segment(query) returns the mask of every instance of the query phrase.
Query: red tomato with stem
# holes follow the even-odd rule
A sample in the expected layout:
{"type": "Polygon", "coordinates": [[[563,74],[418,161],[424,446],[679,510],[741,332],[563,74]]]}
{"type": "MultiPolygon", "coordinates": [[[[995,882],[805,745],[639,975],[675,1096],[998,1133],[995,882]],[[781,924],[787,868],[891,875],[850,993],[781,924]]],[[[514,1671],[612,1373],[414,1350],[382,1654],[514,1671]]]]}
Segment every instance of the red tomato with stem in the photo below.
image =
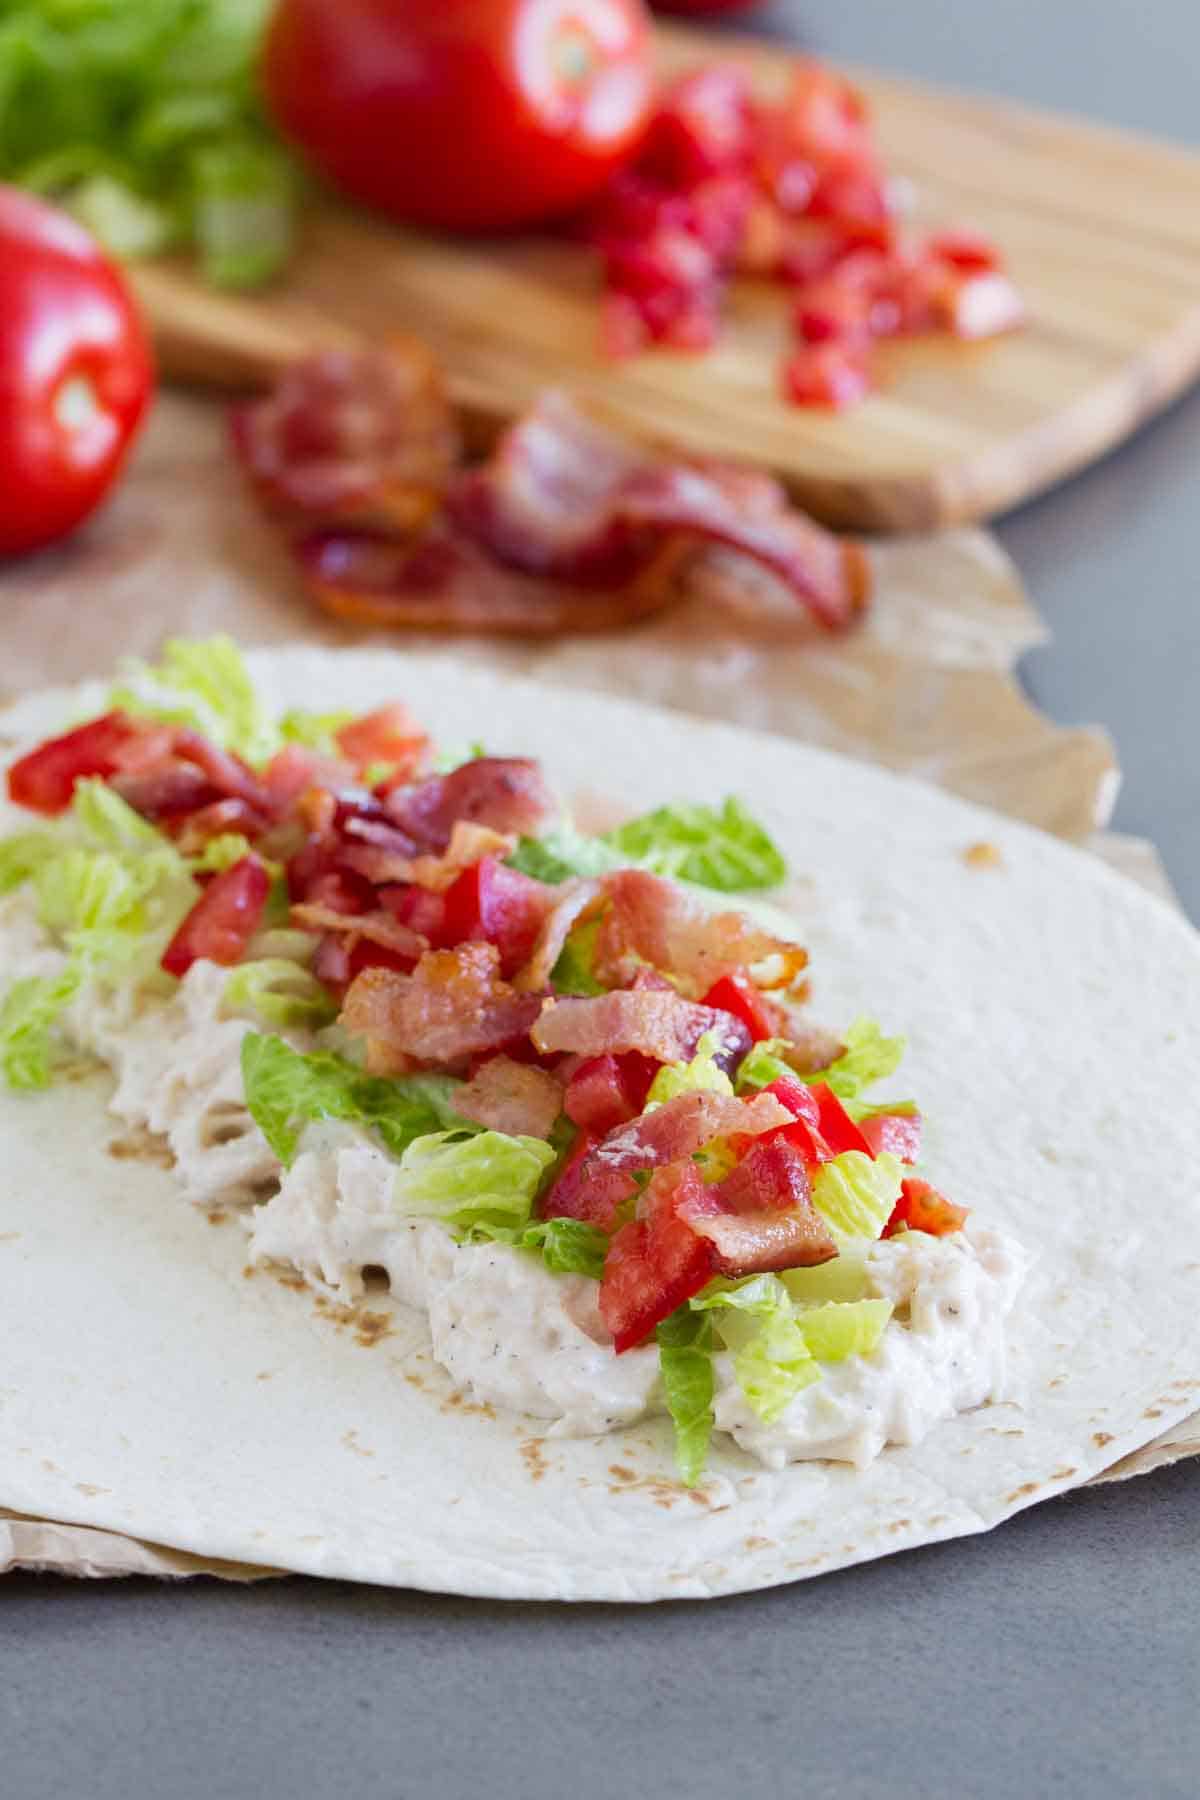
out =
{"type": "Polygon", "coordinates": [[[87,232],[66,215],[15,189],[0,186],[0,507],[0,555],[30,551],[67,534],[92,512],[114,481],[147,406],[154,381],[148,341],[124,282],[87,232]]]}
{"type": "Polygon", "coordinates": [[[653,98],[648,21],[642,0],[281,0],[266,37],[262,76],[268,106],[280,128],[303,148],[322,171],[356,197],[402,219],[448,229],[505,230],[570,213],[592,198],[639,144],[653,98]]]}

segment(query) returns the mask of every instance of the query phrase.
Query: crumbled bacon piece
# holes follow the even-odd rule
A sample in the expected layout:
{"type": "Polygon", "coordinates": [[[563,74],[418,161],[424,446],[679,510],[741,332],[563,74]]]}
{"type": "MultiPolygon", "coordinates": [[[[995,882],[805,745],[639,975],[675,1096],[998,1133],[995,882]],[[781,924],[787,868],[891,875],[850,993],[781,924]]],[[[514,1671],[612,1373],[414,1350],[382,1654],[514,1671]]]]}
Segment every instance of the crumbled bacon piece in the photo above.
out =
{"type": "Polygon", "coordinates": [[[453,825],[448,846],[443,852],[406,856],[372,843],[354,847],[349,857],[350,866],[357,868],[376,884],[410,884],[441,894],[452,886],[462,872],[489,856],[505,858],[517,844],[515,834],[496,832],[492,827],[458,819],[453,825]]]}
{"type": "Polygon", "coordinates": [[[516,994],[501,977],[497,947],[484,943],[468,943],[452,949],[424,953],[411,976],[373,969],[358,977],[348,993],[341,1019],[347,1031],[366,1038],[368,1069],[383,1074],[412,1060],[450,1067],[484,1051],[498,1049],[529,1030],[542,1003],[536,996],[516,994]]]}
{"type": "Polygon", "coordinates": [[[427,850],[441,852],[450,844],[455,823],[462,821],[484,826],[502,835],[537,835],[559,812],[536,760],[485,756],[467,761],[449,773],[390,793],[383,804],[387,819],[427,850]]]}
{"type": "Polygon", "coordinates": [[[264,501],[288,519],[382,524],[392,531],[412,532],[435,511],[458,453],[457,435],[436,360],[424,345],[396,336],[383,348],[326,351],[292,365],[268,397],[237,409],[231,418],[234,446],[264,501]]]}
{"type": "Polygon", "coordinates": [[[767,988],[788,987],[807,965],[807,953],[801,946],[776,937],[739,912],[707,913],[671,882],[643,871],[620,870],[604,878],[604,889],[610,903],[597,935],[595,965],[599,979],[619,982],[627,978],[641,961],[667,971],[694,993],[705,993],[720,977],[748,966],[766,964],[757,985],[767,988]]]}
{"type": "Polygon", "coordinates": [[[384,909],[352,914],[318,904],[300,903],[291,908],[291,921],[304,930],[344,936],[350,949],[360,940],[366,940],[416,962],[428,948],[427,940],[384,909]]]}
{"type": "Polygon", "coordinates": [[[546,1000],[530,1032],[535,1046],[541,1053],[570,1052],[585,1055],[637,1051],[663,1062],[690,1061],[700,1037],[708,1030],[720,1032],[735,1023],[727,1016],[687,1001],[671,990],[618,991],[594,997],[563,997],[546,1000]]]}
{"type": "Polygon", "coordinates": [[[719,1272],[728,1275],[742,1275],[822,1263],[837,1255],[837,1247],[823,1219],[814,1209],[804,1155],[784,1136],[756,1142],[729,1175],[706,1189],[701,1206],[682,1206],[681,1214],[713,1247],[719,1272]]]}
{"type": "Polygon", "coordinates": [[[544,1138],[548,1137],[562,1109],[563,1089],[553,1075],[537,1066],[519,1063],[504,1055],[496,1055],[485,1060],[466,1084],[455,1092],[453,1104],[455,1112],[498,1132],[544,1138]]]}
{"type": "Polygon", "coordinates": [[[514,977],[513,986],[520,991],[540,992],[549,987],[551,975],[571,931],[600,896],[602,890],[599,881],[585,879],[570,879],[558,889],[558,896],[543,920],[539,934],[529,959],[514,977]]]}
{"type": "Polygon", "coordinates": [[[707,1089],[680,1094],[652,1111],[610,1132],[593,1152],[596,1165],[619,1170],[656,1168],[687,1158],[717,1137],[735,1134],[751,1137],[789,1125],[793,1116],[773,1095],[761,1093],[750,1099],[740,1099],[707,1089]]]}

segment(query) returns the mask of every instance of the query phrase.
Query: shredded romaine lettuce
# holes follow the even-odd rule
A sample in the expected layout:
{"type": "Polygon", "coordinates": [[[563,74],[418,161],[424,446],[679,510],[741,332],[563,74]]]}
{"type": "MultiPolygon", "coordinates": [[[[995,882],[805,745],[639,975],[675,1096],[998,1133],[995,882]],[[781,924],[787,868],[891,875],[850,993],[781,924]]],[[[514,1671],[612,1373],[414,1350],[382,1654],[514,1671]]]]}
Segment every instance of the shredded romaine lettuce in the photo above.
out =
{"type": "Polygon", "coordinates": [[[21,886],[60,851],[60,840],[52,831],[34,830],[18,833],[0,842],[0,894],[5,894],[21,886]]]}
{"type": "Polygon", "coordinates": [[[54,1045],[54,1029],[80,988],[83,972],[80,962],[71,962],[58,975],[24,978],[11,985],[0,1004],[0,1068],[9,1087],[21,1090],[44,1088],[50,1083],[54,1045]]]}
{"type": "Polygon", "coordinates": [[[716,892],[744,892],[777,886],[787,875],[786,862],[762,826],[755,821],[736,797],[728,797],[719,808],[681,804],[660,807],[603,835],[592,837],[565,826],[540,838],[523,838],[508,861],[522,872],[553,884],[573,876],[597,876],[621,867],[638,867],[716,892]]]}
{"type": "Polygon", "coordinates": [[[246,962],[234,969],[226,983],[223,1002],[232,1012],[247,1011],[275,1027],[317,1029],[332,1022],[337,1016],[337,1007],[327,991],[312,973],[300,964],[285,958],[273,957],[246,962]]]}
{"type": "Polygon", "coordinates": [[[812,1180],[813,1203],[837,1238],[875,1239],[879,1237],[900,1195],[904,1168],[895,1156],[885,1151],[873,1159],[861,1151],[852,1150],[841,1153],[817,1169],[812,1180]]]}
{"type": "Polygon", "coordinates": [[[864,1241],[855,1244],[848,1241],[840,1248],[838,1256],[823,1264],[781,1271],[779,1278],[794,1301],[804,1305],[816,1305],[831,1301],[844,1302],[856,1301],[866,1296],[867,1282],[865,1254],[870,1245],[864,1241]]]}
{"type": "Polygon", "coordinates": [[[493,1241],[540,1254],[547,1268],[553,1273],[574,1273],[600,1280],[610,1239],[606,1234],[585,1221],[558,1217],[544,1220],[533,1220],[523,1225],[506,1225],[477,1220],[465,1234],[466,1241],[493,1241]]]}
{"type": "Polygon", "coordinates": [[[688,1063],[665,1064],[657,1072],[647,1094],[646,1108],[661,1104],[687,1092],[705,1090],[733,1096],[734,1088],[729,1076],[718,1066],[715,1059],[721,1045],[717,1033],[708,1030],[699,1039],[694,1056],[688,1063]]]}
{"type": "Polygon", "coordinates": [[[718,809],[702,805],[678,804],[660,807],[607,833],[603,841],[619,852],[622,857],[652,871],[721,892],[738,892],[775,887],[787,878],[787,864],[763,827],[751,816],[735,796],[729,796],[718,809]]]}
{"type": "Polygon", "coordinates": [[[172,639],[167,642],[157,666],[130,657],[121,664],[119,680],[109,692],[109,704],[129,712],[196,729],[223,749],[238,753],[254,764],[265,762],[284,742],[278,724],[268,716],[238,646],[224,633],[203,640],[172,639]]]}
{"type": "Polygon", "coordinates": [[[839,1362],[856,1355],[868,1355],[875,1349],[892,1314],[892,1302],[881,1298],[866,1298],[851,1302],[827,1302],[802,1311],[796,1315],[798,1327],[812,1356],[821,1362],[839,1362]]]}
{"type": "Polygon", "coordinates": [[[805,1079],[811,1083],[825,1083],[841,1100],[856,1100],[863,1089],[895,1072],[903,1058],[906,1041],[901,1037],[885,1038],[876,1020],[860,1017],[850,1025],[844,1034],[844,1050],[842,1055],[826,1068],[807,1075],[805,1079]]]}
{"type": "Polygon", "coordinates": [[[391,1080],[367,1076],[360,1068],[328,1051],[299,1053],[277,1036],[248,1033],[242,1042],[241,1065],[246,1104],[278,1159],[287,1166],[293,1161],[306,1125],[326,1118],[356,1123],[373,1132],[392,1155],[399,1156],[418,1138],[450,1129],[462,1134],[478,1132],[481,1127],[454,1114],[452,1099],[461,1084],[449,1076],[417,1075],[391,1080]]]}
{"type": "Polygon", "coordinates": [[[189,859],[190,865],[194,871],[220,873],[242,860],[252,849],[250,841],[242,833],[223,833],[209,840],[199,854],[189,859]]]}
{"type": "Polygon", "coordinates": [[[662,1386],[674,1429],[675,1459],[682,1481],[688,1486],[694,1486],[703,1474],[714,1423],[713,1329],[709,1315],[684,1305],[659,1324],[656,1331],[662,1386]]]}
{"type": "Polygon", "coordinates": [[[736,1084],[738,1095],[756,1091],[781,1078],[797,1079],[796,1073],[779,1053],[786,1045],[786,1039],[770,1038],[754,1043],[738,1067],[736,1084]]]}
{"type": "Polygon", "coordinates": [[[335,734],[353,719],[354,715],[346,711],[323,713],[310,712],[303,709],[289,709],[279,718],[278,727],[280,737],[286,742],[293,743],[325,755],[333,756],[339,754],[335,734]]]}
{"type": "Polygon", "coordinates": [[[392,1198],[397,1211],[407,1216],[436,1218],[459,1230],[468,1231],[477,1226],[527,1226],[544,1171],[556,1160],[556,1151],[541,1139],[483,1130],[468,1138],[454,1130],[421,1136],[406,1147],[393,1179],[392,1198]]]}
{"type": "MultiPolygon", "coordinates": [[[[4,0],[0,7],[0,176],[67,204],[119,257],[152,254],[198,239],[210,271],[219,278],[261,279],[274,271],[287,251],[292,203],[292,160],[270,131],[257,95],[254,63],[272,0],[4,0]],[[253,196],[253,257],[232,262],[218,230],[215,268],[210,196],[215,186],[219,195],[253,196]],[[235,173],[215,182],[209,167],[214,157],[235,163],[235,173]]],[[[241,235],[249,222],[248,209],[236,219],[241,235]]]]}

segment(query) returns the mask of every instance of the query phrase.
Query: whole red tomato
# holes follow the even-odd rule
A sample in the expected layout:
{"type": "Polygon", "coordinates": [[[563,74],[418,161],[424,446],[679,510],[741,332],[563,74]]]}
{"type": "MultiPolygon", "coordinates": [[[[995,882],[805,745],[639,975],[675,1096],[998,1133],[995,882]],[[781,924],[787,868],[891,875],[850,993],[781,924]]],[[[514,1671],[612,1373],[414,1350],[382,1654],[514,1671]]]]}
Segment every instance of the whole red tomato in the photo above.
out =
{"type": "Polygon", "coordinates": [[[405,220],[451,229],[488,230],[521,226],[568,213],[589,200],[636,147],[652,101],[648,19],[641,0],[281,0],[266,38],[263,72],[265,94],[276,121],[332,179],[353,195],[405,220]]]}
{"type": "Polygon", "coordinates": [[[124,282],[86,231],[67,216],[17,190],[0,185],[0,555],[35,549],[69,532],[94,510],[114,479],[145,410],[154,378],[147,339],[124,282]]]}

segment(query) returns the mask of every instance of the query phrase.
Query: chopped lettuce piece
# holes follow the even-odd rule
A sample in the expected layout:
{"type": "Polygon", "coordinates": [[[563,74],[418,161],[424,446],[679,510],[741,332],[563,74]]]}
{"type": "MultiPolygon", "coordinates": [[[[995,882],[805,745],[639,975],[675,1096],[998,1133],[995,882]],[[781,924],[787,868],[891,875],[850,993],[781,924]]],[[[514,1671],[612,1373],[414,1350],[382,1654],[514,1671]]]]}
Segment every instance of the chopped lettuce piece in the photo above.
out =
{"type": "Polygon", "coordinates": [[[293,195],[293,168],[288,156],[278,147],[246,138],[201,146],[190,159],[193,188],[193,226],[203,275],[213,286],[241,288],[258,286],[271,279],[287,262],[292,251],[293,195]]]}
{"type": "Polygon", "coordinates": [[[763,828],[749,814],[736,797],[730,797],[718,808],[681,804],[660,807],[601,836],[591,837],[566,826],[541,838],[522,838],[509,860],[511,866],[547,882],[558,883],[573,875],[597,876],[616,868],[634,866],[718,892],[739,892],[775,887],[787,877],[786,862],[763,828]]]}
{"type": "Polygon", "coordinates": [[[894,1155],[884,1152],[873,1160],[863,1152],[851,1150],[841,1153],[817,1169],[812,1182],[813,1203],[829,1225],[835,1237],[875,1239],[879,1237],[900,1195],[903,1167],[894,1155]]]}
{"type": "Polygon", "coordinates": [[[423,1135],[407,1145],[394,1177],[392,1195],[396,1211],[408,1216],[436,1218],[465,1232],[477,1225],[527,1225],[544,1171],[556,1160],[556,1153],[544,1140],[483,1130],[467,1138],[458,1130],[423,1135]]]}
{"type": "Polygon", "coordinates": [[[902,1037],[886,1038],[875,1020],[860,1017],[850,1025],[844,1034],[845,1049],[842,1055],[826,1068],[808,1075],[804,1078],[811,1083],[824,1083],[842,1100],[855,1100],[864,1088],[895,1072],[903,1058],[905,1041],[902,1037]]]}
{"type": "Polygon", "coordinates": [[[684,1305],[657,1326],[656,1334],[663,1391],[674,1428],[675,1457],[680,1476],[686,1486],[695,1486],[703,1473],[714,1423],[713,1329],[710,1315],[684,1305]]]}
{"type": "Polygon", "coordinates": [[[348,711],[317,713],[299,709],[289,709],[279,718],[278,727],[281,738],[286,742],[296,744],[324,755],[334,756],[338,754],[336,738],[338,732],[356,716],[348,711]]]}
{"type": "Polygon", "coordinates": [[[800,1391],[820,1379],[820,1367],[809,1348],[798,1320],[791,1312],[781,1309],[765,1316],[755,1331],[734,1352],[733,1365],[736,1379],[749,1405],[767,1424],[776,1420],[800,1391]]]}
{"type": "Polygon", "coordinates": [[[249,1033],[242,1042],[241,1065],[246,1104],[280,1162],[289,1165],[295,1157],[306,1124],[326,1118],[358,1123],[375,1134],[391,1154],[399,1157],[416,1139],[452,1128],[457,1133],[478,1132],[479,1126],[453,1113],[452,1096],[461,1084],[449,1076],[417,1075],[391,1080],[367,1076],[359,1068],[326,1050],[303,1055],[278,1037],[249,1033]]]}
{"type": "Polygon", "coordinates": [[[758,1090],[781,1078],[797,1079],[796,1074],[780,1053],[786,1046],[786,1039],[770,1038],[754,1043],[737,1069],[737,1093],[743,1094],[758,1090]]]}
{"type": "MultiPolygon", "coordinates": [[[[197,153],[245,155],[247,148],[282,165],[287,154],[271,136],[257,90],[255,63],[271,0],[0,0],[0,177],[56,198],[78,213],[115,255],[151,254],[203,230],[191,173],[197,153]]],[[[273,245],[280,241],[280,221],[258,219],[260,233],[270,224],[273,245]]],[[[291,192],[279,192],[277,206],[291,212],[291,192]]]]}
{"type": "Polygon", "coordinates": [[[25,977],[11,985],[0,1004],[0,1069],[9,1087],[21,1090],[45,1088],[50,1082],[54,1028],[78,991],[82,980],[82,965],[74,960],[55,976],[25,977]]]}
{"type": "Polygon", "coordinates": [[[46,863],[61,852],[61,840],[53,831],[37,829],[19,833],[0,841],[0,894],[5,894],[24,884],[46,863]]]}
{"type": "Polygon", "coordinates": [[[689,1303],[694,1310],[721,1310],[728,1309],[749,1314],[767,1314],[787,1306],[789,1297],[778,1276],[770,1273],[746,1278],[716,1277],[689,1303]]]}
{"type": "Polygon", "coordinates": [[[168,840],[126,802],[116,790],[99,778],[87,778],[76,782],[71,801],[71,815],[86,839],[97,847],[125,854],[140,851],[162,852],[172,850],[168,840]]]}
{"type": "Polygon", "coordinates": [[[311,972],[296,962],[283,958],[272,957],[246,962],[234,969],[227,980],[224,993],[224,1004],[233,1012],[249,1011],[268,1023],[281,1028],[304,1027],[315,1029],[332,1022],[337,1016],[337,1007],[324,987],[311,972]]]}
{"type": "Polygon", "coordinates": [[[728,796],[719,809],[697,804],[679,804],[660,807],[607,833],[603,840],[627,859],[655,872],[723,892],[737,892],[775,887],[787,878],[787,864],[763,827],[749,814],[736,796],[728,796]]]}
{"type": "Polygon", "coordinates": [[[816,1305],[828,1302],[851,1302],[866,1297],[867,1283],[865,1252],[869,1247],[864,1241],[856,1244],[844,1243],[837,1257],[821,1265],[782,1271],[779,1277],[792,1299],[802,1305],[816,1305]]]}
{"type": "Polygon", "coordinates": [[[196,872],[210,872],[219,873],[231,867],[248,855],[252,848],[250,841],[242,833],[223,833],[209,840],[199,854],[189,859],[191,868],[196,872]]]}
{"type": "Polygon", "coordinates": [[[533,1220],[524,1225],[505,1225],[477,1221],[466,1234],[466,1241],[495,1241],[540,1254],[547,1268],[554,1273],[574,1273],[600,1280],[609,1242],[607,1234],[584,1221],[558,1217],[544,1220],[533,1220]]]}
{"type": "Polygon", "coordinates": [[[664,1103],[686,1092],[705,1090],[732,1096],[734,1092],[733,1084],[729,1077],[716,1063],[716,1055],[722,1046],[716,1033],[708,1030],[700,1037],[694,1056],[689,1062],[663,1065],[657,1072],[647,1094],[646,1108],[664,1103]]]}
{"type": "Polygon", "coordinates": [[[553,885],[559,884],[573,876],[595,877],[628,865],[630,859],[613,850],[601,838],[588,836],[569,826],[565,826],[540,838],[522,837],[508,859],[508,864],[522,873],[553,885]]]}
{"type": "Polygon", "coordinates": [[[851,1356],[870,1354],[876,1347],[891,1316],[893,1303],[883,1298],[869,1298],[851,1302],[831,1301],[800,1312],[797,1316],[798,1327],[811,1354],[821,1362],[839,1362],[851,1356]]]}
{"type": "Polygon", "coordinates": [[[129,712],[195,728],[227,751],[237,752],[255,765],[266,761],[282,743],[279,726],[267,715],[238,646],[224,633],[203,640],[172,639],[167,642],[158,666],[148,665],[138,659],[128,659],[121,665],[121,681],[111,689],[108,702],[129,712]]]}

